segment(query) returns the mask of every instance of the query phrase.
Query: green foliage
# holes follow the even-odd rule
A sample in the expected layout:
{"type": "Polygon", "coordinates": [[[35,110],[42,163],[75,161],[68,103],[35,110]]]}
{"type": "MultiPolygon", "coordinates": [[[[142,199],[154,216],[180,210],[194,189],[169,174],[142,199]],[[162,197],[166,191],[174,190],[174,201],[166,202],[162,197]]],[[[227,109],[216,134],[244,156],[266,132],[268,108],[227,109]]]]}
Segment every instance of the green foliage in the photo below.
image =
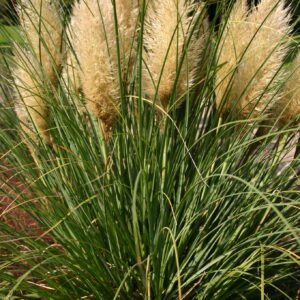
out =
{"type": "Polygon", "coordinates": [[[19,35],[19,30],[17,26],[1,25],[0,23],[0,48],[5,48],[3,47],[9,48],[11,45],[12,40],[16,42],[21,42],[21,39],[19,35]]]}
{"type": "MultiPolygon", "coordinates": [[[[99,122],[86,110],[82,115],[73,104],[77,99],[63,88],[62,78],[57,91],[43,96],[51,111],[50,129],[52,144],[47,146],[40,137],[37,144],[29,139],[35,153],[34,159],[29,153],[28,146],[16,133],[21,130],[14,111],[1,104],[0,117],[6,125],[0,132],[0,194],[9,198],[13,203],[0,213],[2,218],[13,214],[17,207],[27,212],[39,227],[33,230],[25,227],[17,231],[4,221],[0,225],[0,296],[4,299],[204,299],[294,299],[300,282],[299,265],[299,182],[296,173],[299,168],[299,157],[286,163],[284,156],[297,145],[293,138],[298,132],[297,128],[287,127],[279,131],[273,130],[260,137],[253,135],[261,120],[238,121],[220,116],[214,102],[215,48],[218,40],[213,41],[211,30],[206,52],[206,76],[201,88],[187,91],[185,103],[178,109],[171,105],[167,113],[156,107],[142,92],[142,61],[143,31],[139,30],[138,53],[129,85],[121,84],[121,112],[109,141],[103,138],[99,122]]],[[[15,29],[9,29],[12,40],[18,36],[15,29]]],[[[142,6],[140,19],[145,16],[142,6]]]]}

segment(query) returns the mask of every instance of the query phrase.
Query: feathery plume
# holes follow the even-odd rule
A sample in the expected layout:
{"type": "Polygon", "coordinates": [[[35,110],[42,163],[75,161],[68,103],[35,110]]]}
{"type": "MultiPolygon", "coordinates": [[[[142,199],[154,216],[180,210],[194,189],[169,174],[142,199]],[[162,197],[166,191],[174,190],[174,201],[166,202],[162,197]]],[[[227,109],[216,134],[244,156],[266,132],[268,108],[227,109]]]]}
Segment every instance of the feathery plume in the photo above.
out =
{"type": "MultiPolygon", "coordinates": [[[[243,22],[239,22],[239,28],[236,32],[232,32],[232,39],[244,41],[236,49],[233,44],[232,49],[222,49],[219,51],[228,51],[227,55],[238,56],[234,59],[237,67],[232,79],[232,86],[225,85],[225,91],[217,89],[217,105],[227,92],[228,94],[228,99],[224,110],[234,109],[239,118],[257,117],[268,112],[266,109],[272,107],[278,100],[273,97],[279,97],[278,92],[277,85],[283,78],[283,74],[280,70],[282,66],[283,60],[287,52],[287,44],[285,41],[290,31],[288,10],[284,6],[284,1],[278,1],[274,4],[274,0],[262,0],[255,8],[254,6],[248,16],[245,16],[245,8],[246,2],[237,2],[235,10],[239,10],[238,6],[240,5],[243,12],[243,22]]],[[[231,38],[225,34],[221,39],[231,38]]],[[[226,63],[226,61],[222,60],[218,64],[226,63]]],[[[229,22],[228,27],[233,26],[229,22]]],[[[220,78],[216,83],[220,82],[220,78]]]]}
{"type": "MultiPolygon", "coordinates": [[[[104,131],[108,131],[113,124],[119,108],[118,60],[116,46],[117,40],[114,17],[114,8],[111,0],[87,0],[76,3],[73,10],[73,15],[71,19],[71,32],[73,36],[72,42],[75,54],[78,58],[80,69],[79,74],[83,92],[85,96],[87,109],[101,120],[104,131]]],[[[130,52],[134,37],[138,11],[136,1],[126,0],[118,0],[116,4],[118,22],[120,54],[122,71],[125,72],[127,63],[130,56],[130,52]]]]}
{"type": "Polygon", "coordinates": [[[35,68],[31,53],[15,45],[15,53],[17,53],[17,67],[14,72],[16,93],[19,98],[15,105],[16,114],[21,122],[21,127],[24,133],[35,142],[37,141],[34,128],[36,128],[44,141],[50,144],[50,136],[47,130],[47,111],[46,106],[41,96],[42,94],[40,82],[39,83],[41,74],[38,74],[40,70],[35,68]]]}
{"type": "Polygon", "coordinates": [[[44,76],[53,84],[57,79],[57,72],[62,62],[62,56],[61,52],[62,48],[62,24],[56,9],[50,0],[23,0],[21,8],[19,13],[21,25],[24,32],[30,48],[34,55],[34,58],[41,67],[44,76]]]}
{"type": "Polygon", "coordinates": [[[15,72],[17,93],[18,97],[16,105],[16,114],[23,123],[22,127],[27,134],[34,140],[36,140],[32,130],[27,130],[32,126],[31,122],[33,122],[36,128],[45,142],[50,143],[50,137],[47,131],[47,120],[48,111],[47,106],[42,97],[46,90],[56,83],[57,79],[57,73],[61,60],[61,54],[62,38],[61,40],[62,26],[57,11],[49,1],[35,0],[23,0],[19,13],[21,25],[25,36],[25,40],[29,50],[23,50],[16,46],[14,54],[15,54],[17,65],[15,72]]]}
{"type": "Polygon", "coordinates": [[[239,60],[247,44],[248,28],[246,25],[246,21],[248,9],[247,4],[247,0],[236,1],[227,20],[225,20],[221,39],[220,40],[218,56],[218,63],[220,66],[216,74],[216,103],[219,108],[222,102],[222,111],[228,111],[234,104],[235,100],[230,97],[224,101],[224,96],[225,98],[230,90],[231,84],[237,68],[239,60]]]}
{"type": "Polygon", "coordinates": [[[249,47],[246,51],[245,55],[239,66],[238,74],[239,82],[234,82],[233,89],[235,93],[235,97],[244,94],[239,102],[239,108],[243,117],[247,117],[253,112],[254,117],[259,116],[264,112],[267,107],[275,104],[275,96],[278,92],[277,84],[283,79],[283,74],[280,70],[282,66],[283,60],[287,52],[287,43],[284,41],[287,37],[290,31],[289,23],[290,19],[287,9],[284,8],[284,1],[279,1],[277,5],[273,0],[263,0],[252,12],[247,19],[251,38],[253,36],[253,42],[249,41],[249,47]]]}
{"type": "Polygon", "coordinates": [[[204,5],[202,2],[198,7],[186,4],[184,0],[166,0],[161,2],[157,0],[153,0],[149,5],[147,11],[144,38],[145,49],[144,54],[145,65],[143,75],[143,85],[145,93],[154,101],[157,93],[158,99],[157,103],[165,109],[167,106],[175,84],[179,69],[179,64],[184,54],[184,47],[187,46],[186,53],[180,72],[176,88],[176,101],[177,107],[181,102],[184,94],[187,90],[195,81],[197,66],[200,64],[201,52],[204,49],[206,40],[205,35],[207,30],[208,22],[204,14],[204,5]],[[195,29],[194,19],[201,18],[200,24],[195,29]],[[192,29],[194,31],[188,45],[186,43],[192,29]],[[197,9],[197,15],[189,16],[193,9],[197,9]]]}
{"type": "MultiPolygon", "coordinates": [[[[300,51],[294,60],[292,64],[292,68],[287,79],[283,88],[284,90],[284,95],[277,108],[277,115],[281,115],[280,124],[278,125],[283,126],[291,122],[295,117],[300,116],[300,51]]],[[[297,124],[299,124],[300,120],[297,120],[297,124]]]]}

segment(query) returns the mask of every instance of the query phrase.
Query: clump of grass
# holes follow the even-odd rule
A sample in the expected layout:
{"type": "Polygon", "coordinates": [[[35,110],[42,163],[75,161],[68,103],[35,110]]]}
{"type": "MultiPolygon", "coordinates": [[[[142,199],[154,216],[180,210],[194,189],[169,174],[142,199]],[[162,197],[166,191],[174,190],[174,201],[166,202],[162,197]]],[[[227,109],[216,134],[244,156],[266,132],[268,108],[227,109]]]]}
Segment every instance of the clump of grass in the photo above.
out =
{"type": "MultiPolygon", "coordinates": [[[[26,145],[31,136],[13,111],[1,103],[0,115],[6,126],[0,130],[1,192],[11,203],[0,214],[1,220],[18,208],[30,215],[39,228],[38,232],[13,230],[4,220],[0,224],[0,297],[5,298],[80,299],[262,299],[295,299],[299,283],[299,181],[296,174],[300,159],[287,159],[285,154],[296,147],[296,143],[288,138],[298,133],[298,128],[292,126],[267,132],[264,136],[254,136],[252,132],[261,126],[261,118],[241,119],[231,104],[245,101],[247,93],[256,99],[267,96],[278,100],[289,85],[287,76],[274,76],[281,73],[285,38],[289,27],[277,27],[277,35],[272,37],[272,45],[262,44],[268,54],[250,56],[257,38],[263,39],[264,24],[276,25],[275,14],[285,26],[289,19],[281,1],[274,3],[264,0],[257,6],[237,8],[231,0],[227,8],[220,3],[216,17],[207,25],[205,13],[209,8],[201,2],[190,6],[180,1],[168,2],[169,8],[159,2],[109,1],[84,0],[74,3],[70,21],[63,30],[67,54],[63,73],[56,72],[58,81],[37,81],[35,69],[43,65],[42,61],[28,59],[18,66],[38,88],[29,84],[26,93],[41,95],[49,110],[45,118],[52,148],[43,137],[43,131],[35,130],[39,142],[31,143],[32,151],[26,145]],[[242,18],[259,18],[258,24],[246,26],[249,33],[243,43],[239,35],[233,40],[223,38],[236,31],[237,14],[242,18]],[[232,53],[222,53],[238,42],[242,43],[238,62],[220,58],[232,53]],[[251,130],[242,135],[236,128],[251,121],[251,130]],[[277,85],[269,91],[271,69],[277,85]],[[245,75],[251,59],[257,70],[245,75]],[[222,105],[230,110],[228,118],[222,116],[222,105]],[[238,99],[231,98],[233,88],[239,88],[238,99]],[[172,18],[160,18],[162,12],[176,16],[176,21],[172,18]],[[241,73],[245,79],[240,87],[236,80],[241,73]],[[164,126],[160,126],[157,111],[164,117],[164,126]],[[259,83],[263,86],[260,91],[252,92],[259,83]],[[248,155],[249,149],[255,145],[255,151],[248,155]],[[219,80],[221,73],[226,86],[219,80]],[[268,12],[260,10],[266,5],[268,12]],[[28,139],[20,138],[19,132],[28,139]],[[278,63],[269,63],[272,58],[278,63]],[[288,139],[279,139],[284,134],[288,139]]],[[[16,47],[27,57],[34,54],[31,48],[16,47]]],[[[16,81],[12,85],[19,88],[18,100],[27,98],[16,81]]],[[[254,112],[263,103],[249,102],[254,112]]],[[[39,36],[46,48],[47,40],[40,31],[39,36]]],[[[280,119],[278,114],[273,116],[275,125],[280,119]]],[[[28,126],[36,126],[32,117],[28,126]]],[[[18,62],[19,55],[9,58],[18,62]]]]}

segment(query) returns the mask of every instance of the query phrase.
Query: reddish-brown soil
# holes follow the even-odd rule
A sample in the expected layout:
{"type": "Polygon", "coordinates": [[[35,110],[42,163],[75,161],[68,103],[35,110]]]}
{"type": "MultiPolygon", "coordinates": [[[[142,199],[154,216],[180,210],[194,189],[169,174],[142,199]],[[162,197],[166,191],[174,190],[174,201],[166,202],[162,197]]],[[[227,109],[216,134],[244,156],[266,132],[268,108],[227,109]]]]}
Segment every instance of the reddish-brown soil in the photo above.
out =
{"type": "Polygon", "coordinates": [[[23,210],[21,206],[16,203],[15,198],[22,198],[19,194],[26,193],[28,197],[30,194],[24,183],[14,176],[13,171],[8,171],[5,173],[0,174],[0,186],[6,195],[0,194],[0,222],[5,223],[10,226],[17,230],[25,230],[35,235],[41,232],[40,228],[36,221],[23,210]],[[12,184],[18,192],[16,192],[11,188],[12,184]],[[9,185],[5,184],[9,181],[9,185]]]}

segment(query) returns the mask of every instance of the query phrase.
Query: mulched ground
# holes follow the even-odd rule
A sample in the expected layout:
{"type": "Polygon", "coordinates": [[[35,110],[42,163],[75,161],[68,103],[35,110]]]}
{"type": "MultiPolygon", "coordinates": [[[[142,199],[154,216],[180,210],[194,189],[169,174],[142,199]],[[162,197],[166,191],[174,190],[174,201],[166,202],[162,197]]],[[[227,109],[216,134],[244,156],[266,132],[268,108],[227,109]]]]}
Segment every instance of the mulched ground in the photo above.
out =
{"type": "Polygon", "coordinates": [[[18,195],[5,183],[8,177],[9,178],[10,184],[14,185],[20,192],[25,194],[30,195],[30,194],[24,183],[23,183],[17,178],[13,175],[13,171],[8,171],[5,173],[0,174],[0,186],[3,191],[9,195],[9,197],[0,194],[0,223],[2,222],[12,227],[16,230],[20,231],[25,229],[30,233],[34,235],[43,233],[36,221],[23,210],[22,207],[18,207],[14,200],[18,195]]]}

